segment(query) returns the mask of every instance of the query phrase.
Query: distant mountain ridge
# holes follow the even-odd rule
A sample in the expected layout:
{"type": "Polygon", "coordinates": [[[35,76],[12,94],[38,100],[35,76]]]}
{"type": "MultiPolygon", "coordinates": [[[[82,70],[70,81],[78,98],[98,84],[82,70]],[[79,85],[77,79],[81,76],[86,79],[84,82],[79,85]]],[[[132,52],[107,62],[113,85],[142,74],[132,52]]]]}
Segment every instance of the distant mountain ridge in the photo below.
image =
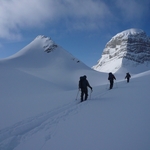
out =
{"type": "Polygon", "coordinates": [[[97,65],[93,66],[93,70],[94,69],[101,72],[117,72],[121,69],[126,67],[126,71],[129,70],[131,71],[135,69],[136,66],[139,70],[145,71],[150,69],[149,65],[150,63],[150,37],[148,37],[144,31],[140,29],[128,29],[130,30],[126,30],[117,34],[113,37],[111,39],[106,45],[104,49],[101,57],[97,65]],[[143,67],[144,65],[144,69],[143,67]]]}

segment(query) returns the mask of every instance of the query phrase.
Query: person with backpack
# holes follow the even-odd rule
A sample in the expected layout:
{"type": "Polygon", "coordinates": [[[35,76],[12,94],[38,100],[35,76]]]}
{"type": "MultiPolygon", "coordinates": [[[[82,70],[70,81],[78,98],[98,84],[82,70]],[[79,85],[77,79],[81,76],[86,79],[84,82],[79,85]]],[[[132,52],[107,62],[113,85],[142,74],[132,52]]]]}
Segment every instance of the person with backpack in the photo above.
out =
{"type": "Polygon", "coordinates": [[[80,77],[79,84],[79,89],[81,89],[81,102],[83,102],[83,100],[86,101],[88,97],[88,86],[91,90],[92,92],[92,88],[89,83],[85,74],[84,76],[80,77]]]}
{"type": "Polygon", "coordinates": [[[129,83],[129,81],[131,77],[132,76],[128,73],[130,72],[126,73],[125,79],[127,79],[127,83],[129,83]]]}
{"type": "Polygon", "coordinates": [[[108,89],[112,89],[113,88],[114,80],[116,80],[116,77],[110,72],[108,76],[108,80],[110,81],[110,88],[108,89]]]}

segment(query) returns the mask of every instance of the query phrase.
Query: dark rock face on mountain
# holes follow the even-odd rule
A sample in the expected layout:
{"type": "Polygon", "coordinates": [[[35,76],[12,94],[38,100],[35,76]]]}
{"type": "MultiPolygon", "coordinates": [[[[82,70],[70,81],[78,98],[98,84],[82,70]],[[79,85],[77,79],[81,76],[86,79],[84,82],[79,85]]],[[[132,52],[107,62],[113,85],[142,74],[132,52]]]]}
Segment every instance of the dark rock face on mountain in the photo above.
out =
{"type": "Polygon", "coordinates": [[[93,69],[104,72],[115,72],[119,70],[119,68],[124,67],[130,67],[134,65],[134,67],[143,64],[147,66],[149,65],[150,61],[150,39],[143,30],[137,29],[129,29],[117,34],[107,43],[102,55],[101,59],[97,62],[99,63],[93,67],[93,69]]]}

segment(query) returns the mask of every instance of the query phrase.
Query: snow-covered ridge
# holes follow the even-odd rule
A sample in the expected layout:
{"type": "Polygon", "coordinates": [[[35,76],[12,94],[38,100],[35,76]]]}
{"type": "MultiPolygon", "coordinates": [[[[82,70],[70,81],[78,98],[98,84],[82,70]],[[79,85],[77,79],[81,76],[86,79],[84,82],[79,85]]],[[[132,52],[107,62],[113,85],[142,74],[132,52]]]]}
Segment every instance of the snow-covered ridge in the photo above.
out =
{"type": "MultiPolygon", "coordinates": [[[[88,73],[89,72],[95,72],[95,71],[86,65],[67,51],[60,46],[55,43],[51,38],[44,36],[38,36],[30,43],[25,47],[15,54],[10,57],[6,58],[7,59],[0,60],[0,65],[2,65],[14,69],[14,68],[23,72],[42,79],[47,80],[47,81],[52,83],[54,87],[63,88],[59,86],[58,87],[59,83],[67,83],[67,87],[70,88],[75,81],[76,84],[76,81],[80,76],[88,73]],[[60,75],[61,73],[62,77],[58,76],[55,78],[56,75],[60,75]],[[72,70],[70,73],[70,68],[72,68],[72,70]],[[77,78],[75,77],[74,79],[74,76],[78,76],[77,78]]],[[[99,76],[99,74],[97,71],[94,76],[99,76]]],[[[94,84],[97,84],[97,82],[93,80],[94,84]]]]}
{"type": "Polygon", "coordinates": [[[140,67],[140,65],[145,66],[147,66],[147,68],[144,67],[147,70],[141,70],[144,71],[148,70],[149,69],[150,57],[150,39],[143,30],[139,29],[128,29],[130,30],[126,30],[117,34],[113,37],[111,39],[106,45],[103,52],[101,57],[99,61],[98,60],[98,64],[93,67],[95,70],[103,72],[114,72],[118,71],[121,67],[125,67],[127,71],[130,68],[137,66],[140,67]]]}
{"type": "MultiPolygon", "coordinates": [[[[40,35],[38,36],[26,46],[15,54],[3,60],[7,60],[9,61],[13,59],[26,59],[26,63],[30,62],[31,60],[33,63],[33,60],[37,61],[42,60],[42,62],[47,61],[47,62],[51,62],[53,58],[53,55],[56,55],[56,57],[59,57],[60,53],[64,53],[65,55],[69,55],[66,57],[71,57],[72,60],[76,60],[77,62],[81,62],[73,56],[68,52],[62,48],[62,47],[58,45],[49,37],[42,35],[40,35]],[[49,54],[50,52],[54,52],[55,50],[55,54],[53,53],[49,54]]],[[[63,58],[63,55],[62,56],[63,58]]]]}
{"type": "Polygon", "coordinates": [[[141,36],[145,36],[146,34],[143,30],[139,29],[131,28],[133,29],[129,29],[121,32],[117,34],[112,38],[114,38],[121,37],[119,38],[124,37],[128,38],[130,36],[135,36],[136,34],[136,36],[140,35],[141,36]]]}

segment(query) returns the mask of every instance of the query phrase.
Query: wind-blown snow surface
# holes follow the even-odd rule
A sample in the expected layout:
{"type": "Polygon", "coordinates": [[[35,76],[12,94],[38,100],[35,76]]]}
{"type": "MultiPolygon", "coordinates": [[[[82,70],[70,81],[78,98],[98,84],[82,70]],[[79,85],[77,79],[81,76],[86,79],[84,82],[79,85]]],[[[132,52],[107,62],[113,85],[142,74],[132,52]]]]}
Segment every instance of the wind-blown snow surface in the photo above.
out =
{"type": "MultiPolygon", "coordinates": [[[[46,53],[41,50],[43,46],[40,39],[38,38],[30,44],[16,55],[4,60],[0,61],[1,70],[0,79],[1,86],[0,113],[0,150],[92,150],[142,150],[149,150],[150,146],[150,117],[149,119],[150,109],[149,92],[150,86],[149,82],[150,75],[150,71],[145,72],[132,76],[130,83],[126,83],[124,79],[124,74],[116,74],[116,78],[122,78],[122,81],[116,81],[112,90],[108,90],[109,85],[107,78],[107,74],[94,71],[89,68],[81,62],[77,63],[76,59],[70,59],[72,56],[59,47],[50,53],[46,53]],[[93,92],[89,95],[89,99],[85,102],[79,104],[80,93],[77,88],[79,76],[86,74],[90,83],[93,88],[93,92]],[[39,43],[38,47],[34,42],[39,43]],[[79,98],[76,100],[77,93],[79,98]]],[[[46,40],[42,39],[43,43],[46,40]]]]}

